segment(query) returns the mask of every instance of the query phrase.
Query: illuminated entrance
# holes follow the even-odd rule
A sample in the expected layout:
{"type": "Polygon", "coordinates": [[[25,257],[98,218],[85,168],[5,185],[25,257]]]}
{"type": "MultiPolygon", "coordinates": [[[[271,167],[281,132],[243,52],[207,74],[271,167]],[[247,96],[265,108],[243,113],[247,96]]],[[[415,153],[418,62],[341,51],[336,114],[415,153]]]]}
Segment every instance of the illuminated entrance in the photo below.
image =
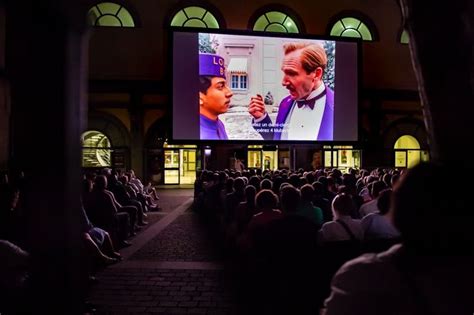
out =
{"type": "Polygon", "coordinates": [[[164,144],[164,184],[193,184],[196,178],[197,158],[197,145],[170,145],[164,144]]]}
{"type": "Polygon", "coordinates": [[[350,168],[360,169],[361,163],[361,150],[357,150],[353,149],[353,146],[323,146],[324,156],[324,167],[328,168],[337,168],[343,170],[350,168]]]}
{"type": "Polygon", "coordinates": [[[280,168],[289,168],[290,164],[289,159],[289,150],[278,150],[276,146],[272,149],[261,145],[249,145],[248,148],[248,159],[247,168],[252,169],[275,170],[280,168]]]}
{"type": "Polygon", "coordinates": [[[424,162],[429,161],[429,154],[427,150],[421,150],[420,145],[417,139],[410,135],[406,135],[399,137],[394,146],[395,153],[395,167],[410,168],[418,164],[423,161],[424,162]]]}

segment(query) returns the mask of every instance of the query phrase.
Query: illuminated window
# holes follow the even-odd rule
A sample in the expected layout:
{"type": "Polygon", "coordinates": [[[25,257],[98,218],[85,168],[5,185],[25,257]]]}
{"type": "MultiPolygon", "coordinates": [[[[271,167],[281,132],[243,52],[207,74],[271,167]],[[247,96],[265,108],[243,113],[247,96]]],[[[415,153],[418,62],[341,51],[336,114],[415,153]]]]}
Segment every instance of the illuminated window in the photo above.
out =
{"type": "Polygon", "coordinates": [[[88,11],[87,18],[90,25],[98,27],[102,26],[121,27],[135,27],[134,21],[131,15],[128,10],[121,5],[115,3],[109,2],[104,2],[98,4],[94,6],[88,11]]]}
{"type": "Polygon", "coordinates": [[[232,57],[228,66],[227,70],[231,75],[231,89],[236,90],[248,90],[247,58],[235,57],[233,59],[232,57]]]}
{"type": "Polygon", "coordinates": [[[273,32],[292,33],[299,33],[299,29],[294,20],[286,14],[281,12],[275,11],[270,11],[260,16],[256,21],[252,30],[259,31],[273,32]]]}
{"type": "Polygon", "coordinates": [[[403,30],[403,31],[400,38],[400,43],[404,44],[408,44],[409,42],[409,38],[408,34],[406,30],[403,30]]]}
{"type": "Polygon", "coordinates": [[[171,26],[188,27],[213,28],[219,29],[219,24],[217,20],[212,13],[205,9],[201,7],[194,6],[190,6],[181,10],[176,13],[171,22],[171,26]]]}
{"type": "Polygon", "coordinates": [[[420,150],[420,146],[417,139],[410,135],[406,135],[399,137],[394,146],[395,152],[395,167],[406,167],[410,168],[420,163],[420,161],[425,161],[429,160],[429,155],[428,157],[427,151],[420,150]]]}
{"type": "Polygon", "coordinates": [[[111,167],[111,145],[109,140],[107,136],[100,132],[90,130],[92,131],[86,131],[82,136],[82,167],[111,167]]]}
{"type": "Polygon", "coordinates": [[[360,38],[366,41],[373,41],[373,37],[371,32],[364,22],[356,18],[352,17],[346,17],[338,20],[332,27],[330,33],[331,36],[349,37],[356,38],[360,38]]]}

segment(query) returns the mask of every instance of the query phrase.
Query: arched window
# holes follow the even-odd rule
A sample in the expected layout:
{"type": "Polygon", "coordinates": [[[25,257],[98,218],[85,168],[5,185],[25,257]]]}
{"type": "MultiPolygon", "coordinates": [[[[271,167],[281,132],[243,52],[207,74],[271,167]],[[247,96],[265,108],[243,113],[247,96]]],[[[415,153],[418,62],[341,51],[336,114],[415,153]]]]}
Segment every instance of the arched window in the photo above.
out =
{"type": "Polygon", "coordinates": [[[180,10],[175,14],[171,22],[171,26],[189,27],[212,28],[219,29],[219,24],[217,20],[213,14],[209,11],[201,7],[195,6],[191,6],[180,10]]]}
{"type": "Polygon", "coordinates": [[[406,30],[403,30],[400,37],[400,43],[403,44],[408,44],[409,42],[409,38],[408,34],[406,30]]]}
{"type": "Polygon", "coordinates": [[[418,164],[422,161],[429,161],[429,156],[428,151],[420,150],[420,145],[417,139],[410,135],[403,135],[397,139],[394,146],[395,152],[395,167],[406,167],[410,168],[418,164]]]}
{"type": "Polygon", "coordinates": [[[360,38],[366,41],[373,41],[374,37],[372,33],[365,23],[359,19],[355,17],[348,16],[343,18],[338,19],[332,26],[330,30],[330,35],[333,36],[360,38]]]}
{"type": "Polygon", "coordinates": [[[108,137],[99,131],[90,130],[83,133],[82,138],[82,167],[111,167],[111,145],[108,137]]]}
{"type": "Polygon", "coordinates": [[[296,23],[291,17],[284,13],[277,11],[270,11],[263,14],[257,18],[252,30],[259,31],[273,32],[292,33],[299,33],[299,29],[296,23]]]}
{"type": "Polygon", "coordinates": [[[133,18],[127,9],[121,5],[111,2],[103,2],[93,6],[89,11],[87,15],[88,23],[93,26],[100,26],[123,27],[135,27],[135,23],[133,18]]]}

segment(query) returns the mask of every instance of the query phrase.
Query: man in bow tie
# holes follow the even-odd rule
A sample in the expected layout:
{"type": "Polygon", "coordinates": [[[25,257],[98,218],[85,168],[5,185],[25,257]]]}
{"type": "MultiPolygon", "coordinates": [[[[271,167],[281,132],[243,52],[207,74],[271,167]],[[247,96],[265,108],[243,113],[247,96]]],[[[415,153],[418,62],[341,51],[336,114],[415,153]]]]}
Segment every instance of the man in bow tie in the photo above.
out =
{"type": "Polygon", "coordinates": [[[281,100],[275,124],[273,123],[265,109],[263,98],[259,95],[252,97],[249,107],[249,112],[253,117],[252,125],[262,136],[264,140],[316,140],[320,141],[333,140],[334,98],[334,92],[325,85],[322,79],[327,63],[327,54],[321,45],[314,43],[295,42],[283,45],[284,55],[281,69],[283,73],[282,85],[287,88],[290,95],[281,100]]]}

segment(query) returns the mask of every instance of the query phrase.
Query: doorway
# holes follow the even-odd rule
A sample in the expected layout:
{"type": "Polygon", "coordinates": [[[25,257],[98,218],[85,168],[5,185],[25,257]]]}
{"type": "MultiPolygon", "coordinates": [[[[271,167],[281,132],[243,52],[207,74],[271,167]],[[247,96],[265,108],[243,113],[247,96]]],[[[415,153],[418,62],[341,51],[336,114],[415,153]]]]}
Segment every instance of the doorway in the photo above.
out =
{"type": "Polygon", "coordinates": [[[263,169],[266,170],[274,170],[277,168],[278,160],[278,151],[262,151],[263,159],[263,169]]]}
{"type": "Polygon", "coordinates": [[[197,147],[192,145],[184,145],[180,146],[174,145],[166,145],[164,152],[164,177],[163,184],[184,184],[186,185],[193,184],[196,178],[196,170],[199,165],[198,158],[197,147]]]}
{"type": "Polygon", "coordinates": [[[180,172],[179,184],[194,184],[196,177],[196,149],[179,149],[180,159],[180,172]]]}
{"type": "Polygon", "coordinates": [[[394,155],[395,161],[394,166],[396,167],[409,168],[413,167],[421,162],[429,161],[429,154],[427,150],[421,150],[420,145],[417,139],[410,135],[405,135],[398,138],[394,146],[394,155]]]}

